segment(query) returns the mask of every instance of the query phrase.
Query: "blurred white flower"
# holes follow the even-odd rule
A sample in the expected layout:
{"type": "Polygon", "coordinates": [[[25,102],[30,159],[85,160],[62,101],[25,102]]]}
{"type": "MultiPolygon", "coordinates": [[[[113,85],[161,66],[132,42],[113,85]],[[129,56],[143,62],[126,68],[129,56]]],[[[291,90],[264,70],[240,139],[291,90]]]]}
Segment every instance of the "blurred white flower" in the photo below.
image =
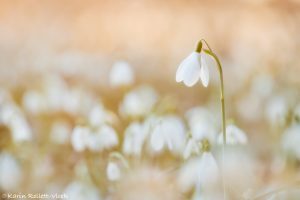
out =
{"type": "Polygon", "coordinates": [[[209,152],[205,152],[199,157],[193,158],[187,161],[179,171],[178,182],[180,186],[180,187],[183,191],[187,191],[191,189],[191,188],[195,186],[199,186],[203,188],[209,187],[215,184],[216,184],[220,177],[219,170],[215,159],[211,153],[209,152]]]}
{"type": "Polygon", "coordinates": [[[100,104],[96,104],[98,105],[93,106],[88,114],[89,123],[90,123],[92,127],[97,127],[102,125],[105,123],[112,123],[115,121],[115,117],[112,112],[107,111],[104,107],[104,106],[100,104]]]}
{"type": "Polygon", "coordinates": [[[123,61],[119,61],[114,64],[110,72],[110,82],[111,86],[116,87],[120,86],[124,86],[131,85],[134,81],[134,73],[132,67],[127,62],[123,61]]]}
{"type": "Polygon", "coordinates": [[[118,145],[119,144],[118,137],[116,132],[111,126],[107,125],[103,125],[97,129],[96,132],[90,132],[88,139],[88,148],[92,151],[100,151],[112,148],[118,145]]]}
{"type": "Polygon", "coordinates": [[[14,190],[18,188],[22,180],[22,171],[21,167],[17,161],[11,154],[4,152],[3,151],[0,155],[0,190],[9,191],[14,190]]]}
{"type": "Polygon", "coordinates": [[[140,156],[142,151],[143,145],[147,136],[147,133],[144,129],[143,125],[137,122],[133,122],[127,127],[125,131],[125,135],[123,145],[123,153],[130,155],[140,156]]]}
{"type": "Polygon", "coordinates": [[[65,188],[64,192],[68,198],[68,199],[77,200],[82,200],[86,199],[91,200],[100,200],[102,199],[101,196],[98,191],[94,186],[85,184],[77,181],[75,181],[71,183],[65,188]]]}
{"type": "Polygon", "coordinates": [[[199,141],[203,139],[208,139],[211,144],[214,144],[216,140],[217,134],[217,129],[215,119],[211,112],[205,108],[201,107],[196,107],[191,109],[187,112],[185,116],[186,116],[191,133],[193,138],[197,141],[199,141]]]}
{"type": "Polygon", "coordinates": [[[190,138],[187,143],[183,154],[183,158],[186,159],[187,159],[193,154],[197,155],[200,154],[200,146],[199,142],[194,139],[195,138],[190,138]]]}
{"type": "Polygon", "coordinates": [[[179,82],[183,81],[186,86],[190,87],[196,84],[196,83],[200,78],[204,87],[207,87],[209,82],[209,73],[207,64],[204,55],[204,53],[192,52],[187,58],[182,61],[177,70],[176,75],[176,82],[179,82]]]}
{"type": "Polygon", "coordinates": [[[299,146],[300,142],[300,125],[298,124],[294,125],[293,125],[286,130],[285,131],[282,137],[282,148],[288,153],[294,156],[298,159],[300,160],[300,150],[299,146]]]}
{"type": "Polygon", "coordinates": [[[120,179],[121,177],[121,171],[117,163],[112,161],[108,163],[106,170],[106,172],[108,180],[112,181],[116,181],[120,179]]]}
{"type": "Polygon", "coordinates": [[[6,103],[0,107],[0,119],[1,123],[5,124],[10,129],[14,142],[31,141],[33,137],[32,131],[31,128],[20,109],[13,103],[6,103]]]}
{"type": "Polygon", "coordinates": [[[269,102],[267,103],[266,112],[266,117],[270,124],[275,126],[281,126],[285,125],[287,115],[289,111],[289,108],[287,103],[284,97],[278,96],[271,98],[269,102]]]}
{"type": "Polygon", "coordinates": [[[80,152],[84,151],[87,148],[89,140],[90,130],[88,127],[82,126],[78,126],[76,127],[75,127],[72,133],[71,139],[71,143],[75,151],[80,152]]]}
{"type": "Polygon", "coordinates": [[[169,115],[171,116],[165,116],[157,119],[157,123],[154,125],[153,130],[151,133],[150,140],[150,145],[152,152],[156,153],[160,153],[161,152],[166,148],[170,151],[175,154],[182,154],[184,147],[186,139],[185,132],[185,127],[183,122],[179,117],[169,115]]]}
{"type": "Polygon", "coordinates": [[[137,88],[136,88],[125,95],[125,96],[121,105],[120,106],[120,113],[125,116],[134,117],[138,117],[143,116],[149,113],[152,109],[158,99],[158,95],[154,89],[152,87],[148,86],[141,86],[137,88]]]}
{"type": "Polygon", "coordinates": [[[72,130],[72,128],[70,124],[68,122],[64,121],[57,121],[53,123],[50,134],[50,138],[54,143],[59,144],[64,144],[68,143],[72,130]]]}
{"type": "Polygon", "coordinates": [[[45,111],[46,105],[46,100],[42,94],[36,91],[32,91],[28,90],[30,91],[26,91],[23,97],[22,101],[23,106],[25,109],[27,111],[32,114],[37,114],[42,112],[45,111]]]}
{"type": "Polygon", "coordinates": [[[89,127],[79,126],[75,127],[72,134],[71,141],[73,147],[75,151],[81,152],[87,149],[97,152],[112,148],[118,145],[118,143],[119,143],[117,134],[113,128],[111,126],[107,125],[103,125],[93,130],[92,131],[89,127]]]}
{"type": "MultiPolygon", "coordinates": [[[[236,126],[231,124],[226,127],[226,144],[232,145],[241,144],[245,144],[249,141],[248,140],[246,133],[242,130],[236,126]]],[[[223,133],[221,132],[218,137],[218,144],[223,144],[223,133]]]]}

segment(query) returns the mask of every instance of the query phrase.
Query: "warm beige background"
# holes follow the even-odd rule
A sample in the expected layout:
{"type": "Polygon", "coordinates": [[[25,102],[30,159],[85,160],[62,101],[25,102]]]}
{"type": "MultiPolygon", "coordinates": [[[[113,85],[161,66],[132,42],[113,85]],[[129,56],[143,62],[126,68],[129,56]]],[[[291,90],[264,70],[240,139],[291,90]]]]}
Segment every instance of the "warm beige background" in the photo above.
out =
{"type": "Polygon", "coordinates": [[[133,0],[103,1],[89,0],[85,1],[35,0],[18,1],[16,0],[8,1],[2,0],[0,4],[0,64],[1,74],[12,75],[20,72],[13,69],[20,68],[27,72],[31,69],[57,68],[72,74],[78,68],[90,66],[94,67],[107,66],[115,59],[127,59],[133,63],[135,67],[141,68],[149,74],[147,68],[158,70],[167,67],[171,70],[161,70],[164,79],[171,79],[180,60],[190,52],[199,38],[206,38],[212,46],[223,59],[227,75],[234,74],[235,78],[245,79],[243,73],[236,72],[241,68],[250,74],[254,71],[274,68],[277,74],[290,72],[288,80],[297,84],[298,77],[294,74],[299,73],[300,27],[300,2],[296,0],[284,1],[274,0],[204,1],[168,1],[133,0]]]}

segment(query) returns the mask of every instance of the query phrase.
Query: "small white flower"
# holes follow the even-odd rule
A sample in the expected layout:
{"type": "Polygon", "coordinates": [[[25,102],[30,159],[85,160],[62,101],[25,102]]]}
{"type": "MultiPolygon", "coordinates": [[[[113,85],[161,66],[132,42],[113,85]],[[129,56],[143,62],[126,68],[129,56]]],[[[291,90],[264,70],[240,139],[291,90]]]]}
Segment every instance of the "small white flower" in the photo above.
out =
{"type": "Polygon", "coordinates": [[[186,139],[185,132],[185,128],[184,124],[181,119],[175,116],[164,116],[166,117],[159,118],[151,133],[150,140],[150,144],[151,150],[155,153],[160,153],[166,148],[170,151],[175,154],[182,154],[184,147],[186,139]]]}
{"type": "Polygon", "coordinates": [[[187,191],[191,189],[191,188],[195,186],[199,186],[202,188],[209,186],[216,183],[219,179],[220,178],[219,174],[219,170],[215,159],[211,153],[209,152],[204,152],[202,156],[191,159],[187,161],[179,171],[178,182],[183,191],[187,191]]]}
{"type": "Polygon", "coordinates": [[[90,129],[87,127],[82,126],[78,126],[74,128],[71,139],[71,143],[75,151],[80,152],[84,151],[87,148],[88,144],[89,137],[90,133],[90,129]]]}
{"type": "Polygon", "coordinates": [[[176,81],[179,82],[183,81],[186,86],[191,87],[196,84],[196,82],[200,79],[201,79],[203,86],[207,87],[209,82],[209,73],[207,64],[204,55],[204,53],[192,52],[187,58],[182,61],[182,62],[179,66],[176,73],[176,81]]]}
{"type": "Polygon", "coordinates": [[[90,200],[100,200],[102,199],[97,189],[91,185],[89,185],[76,181],[75,183],[75,181],[71,183],[65,188],[64,193],[67,195],[68,199],[77,200],[89,199],[90,200]]]}
{"type": "Polygon", "coordinates": [[[24,94],[23,98],[23,102],[22,102],[25,109],[29,112],[33,114],[37,114],[42,112],[45,111],[46,105],[46,101],[44,97],[39,92],[33,91],[28,91],[24,94]]]}
{"type": "Polygon", "coordinates": [[[286,119],[289,109],[288,105],[285,98],[280,96],[276,96],[276,97],[271,98],[267,105],[266,110],[266,115],[267,119],[271,125],[283,126],[285,123],[286,119]]]}
{"type": "Polygon", "coordinates": [[[120,106],[120,113],[125,116],[134,117],[138,117],[143,116],[149,113],[152,109],[158,99],[158,95],[154,89],[148,86],[141,86],[126,94],[121,105],[120,106]]]}
{"type": "Polygon", "coordinates": [[[53,123],[51,130],[50,137],[53,142],[57,144],[64,144],[68,143],[69,138],[72,131],[70,124],[65,121],[58,121],[53,123]]]}
{"type": "Polygon", "coordinates": [[[131,85],[134,81],[134,73],[132,68],[128,63],[123,61],[118,61],[120,62],[116,62],[113,66],[110,73],[110,82],[111,86],[115,87],[120,86],[124,86],[131,85]]]}
{"type": "Polygon", "coordinates": [[[203,140],[204,139],[208,139],[211,144],[215,144],[218,131],[217,133],[217,128],[214,116],[213,115],[210,111],[205,108],[201,107],[196,107],[191,109],[187,112],[185,116],[186,116],[191,133],[193,138],[197,141],[203,140]]]}
{"type": "MultiPolygon", "coordinates": [[[[242,130],[236,126],[234,125],[228,125],[226,128],[226,144],[234,145],[239,144],[243,144],[243,145],[247,143],[248,141],[248,139],[246,133],[242,130]]],[[[218,142],[219,144],[223,144],[223,133],[221,132],[218,137],[218,142]]]]}
{"type": "Polygon", "coordinates": [[[144,129],[143,125],[137,122],[133,122],[126,128],[125,132],[125,136],[123,146],[123,152],[128,155],[131,155],[140,156],[142,151],[143,145],[147,136],[147,134],[144,130],[144,129]]]}
{"type": "Polygon", "coordinates": [[[89,123],[90,123],[92,127],[97,127],[102,125],[106,123],[112,123],[115,121],[115,117],[112,112],[110,112],[104,108],[104,106],[100,104],[97,104],[90,109],[92,110],[88,113],[89,123]]]}
{"type": "Polygon", "coordinates": [[[22,171],[21,167],[17,161],[13,156],[8,153],[2,152],[0,155],[0,188],[6,191],[13,190],[17,189],[17,188],[20,184],[22,180],[22,171]]]}
{"type": "Polygon", "coordinates": [[[116,132],[111,126],[107,125],[103,125],[94,133],[90,133],[88,139],[88,148],[92,151],[101,151],[103,150],[110,149],[118,145],[119,141],[118,142],[118,137],[116,132]]]}
{"type": "Polygon", "coordinates": [[[201,149],[200,150],[200,145],[195,139],[191,138],[189,139],[184,151],[183,156],[184,159],[188,159],[192,154],[196,154],[197,156],[199,154],[201,149]]]}
{"type": "Polygon", "coordinates": [[[33,136],[32,137],[32,132],[31,128],[26,120],[22,116],[16,115],[10,120],[8,125],[11,131],[13,138],[14,141],[17,142],[27,141],[31,141],[33,136]]]}
{"type": "Polygon", "coordinates": [[[121,171],[117,163],[115,162],[109,162],[107,167],[106,172],[108,180],[112,181],[116,181],[120,179],[121,177],[121,171]]]}

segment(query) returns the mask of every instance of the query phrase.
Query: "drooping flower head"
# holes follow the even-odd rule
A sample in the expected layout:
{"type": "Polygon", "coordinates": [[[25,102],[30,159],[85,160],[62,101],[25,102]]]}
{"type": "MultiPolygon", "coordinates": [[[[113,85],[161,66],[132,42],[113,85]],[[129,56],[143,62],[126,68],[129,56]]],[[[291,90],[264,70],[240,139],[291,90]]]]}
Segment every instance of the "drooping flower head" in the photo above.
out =
{"type": "Polygon", "coordinates": [[[205,55],[202,51],[202,42],[200,41],[197,46],[196,50],[190,54],[187,58],[182,61],[177,70],[176,75],[176,82],[183,82],[186,86],[191,87],[196,84],[200,78],[204,87],[207,87],[209,82],[209,74],[208,67],[206,62],[205,55]]]}

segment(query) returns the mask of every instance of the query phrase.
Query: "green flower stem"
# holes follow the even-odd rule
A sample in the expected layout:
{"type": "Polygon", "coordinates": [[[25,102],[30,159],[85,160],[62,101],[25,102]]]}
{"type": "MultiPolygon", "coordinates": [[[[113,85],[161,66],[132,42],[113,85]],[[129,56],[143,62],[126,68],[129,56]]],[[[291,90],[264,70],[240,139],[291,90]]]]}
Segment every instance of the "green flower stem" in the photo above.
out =
{"type": "Polygon", "coordinates": [[[217,64],[219,73],[220,81],[220,90],[221,95],[220,98],[221,102],[222,120],[222,126],[223,140],[223,144],[226,145],[226,124],[225,111],[225,107],[224,90],[223,72],[221,64],[217,56],[210,50],[203,49],[203,51],[214,58],[217,64]]]}
{"type": "Polygon", "coordinates": [[[203,50],[204,52],[212,57],[213,57],[217,64],[219,73],[220,83],[220,99],[221,103],[222,121],[222,131],[223,141],[223,145],[222,154],[223,152],[222,159],[223,170],[222,174],[223,190],[223,195],[224,195],[223,199],[225,200],[226,198],[226,190],[225,175],[224,170],[225,156],[226,136],[226,125],[225,104],[224,93],[224,89],[223,72],[221,63],[217,56],[212,50],[208,44],[204,39],[201,39],[198,44],[196,50],[199,53],[203,50]],[[203,41],[206,45],[208,49],[203,49],[202,48],[202,43],[203,41]]]}

